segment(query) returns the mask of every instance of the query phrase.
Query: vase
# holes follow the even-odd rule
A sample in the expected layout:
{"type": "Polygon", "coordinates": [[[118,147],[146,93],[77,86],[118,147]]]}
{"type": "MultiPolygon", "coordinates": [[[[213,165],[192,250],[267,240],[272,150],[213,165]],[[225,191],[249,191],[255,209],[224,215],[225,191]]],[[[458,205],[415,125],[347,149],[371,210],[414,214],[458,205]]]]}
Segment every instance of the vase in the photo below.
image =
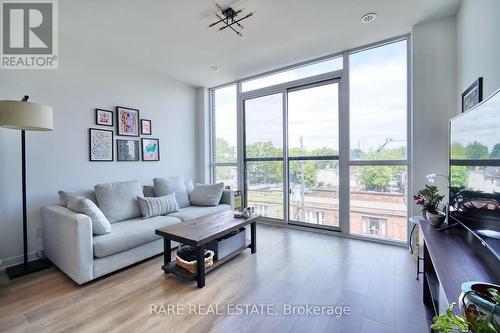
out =
{"type": "Polygon", "coordinates": [[[496,328],[500,327],[500,307],[487,298],[487,296],[491,296],[487,289],[490,288],[500,291],[500,286],[488,283],[472,281],[474,282],[466,282],[462,284],[462,292],[459,298],[459,305],[463,316],[473,320],[481,318],[486,319],[492,323],[496,328]]]}
{"type": "Polygon", "coordinates": [[[444,223],[446,216],[444,213],[440,212],[437,214],[430,213],[429,211],[426,211],[426,218],[434,227],[438,227],[442,224],[444,223]]]}

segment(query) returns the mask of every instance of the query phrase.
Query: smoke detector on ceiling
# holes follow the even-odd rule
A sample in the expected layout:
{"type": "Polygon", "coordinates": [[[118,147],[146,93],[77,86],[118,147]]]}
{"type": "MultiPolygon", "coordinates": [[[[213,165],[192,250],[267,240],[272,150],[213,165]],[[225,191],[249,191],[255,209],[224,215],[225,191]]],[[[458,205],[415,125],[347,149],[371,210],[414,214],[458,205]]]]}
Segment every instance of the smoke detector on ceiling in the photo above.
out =
{"type": "Polygon", "coordinates": [[[374,21],[376,19],[377,15],[376,13],[366,13],[368,14],[363,15],[361,19],[361,22],[367,24],[365,23],[370,23],[374,21]]]}
{"type": "Polygon", "coordinates": [[[211,66],[210,69],[215,72],[217,72],[221,70],[222,68],[219,66],[211,66]]]}

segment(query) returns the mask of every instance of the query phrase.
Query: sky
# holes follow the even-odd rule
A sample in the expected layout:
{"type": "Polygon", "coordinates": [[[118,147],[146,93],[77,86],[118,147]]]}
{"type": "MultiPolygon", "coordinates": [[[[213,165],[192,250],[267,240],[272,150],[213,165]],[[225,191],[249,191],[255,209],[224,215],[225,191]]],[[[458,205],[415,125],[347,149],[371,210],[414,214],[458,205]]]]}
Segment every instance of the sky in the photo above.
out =
{"type": "MultiPolygon", "coordinates": [[[[407,96],[406,40],[349,55],[350,56],[350,135],[351,149],[359,148],[365,151],[370,149],[377,150],[390,138],[391,142],[384,147],[393,148],[406,146],[407,96]]],[[[338,150],[338,84],[328,84],[320,87],[292,92],[288,93],[289,117],[289,147],[299,147],[299,138],[303,136],[306,149],[311,150],[326,147],[338,150]]],[[[245,101],[247,143],[259,141],[272,141],[275,146],[282,147],[282,94],[277,94],[245,101]]],[[[216,135],[236,145],[236,85],[215,90],[216,135]]],[[[342,67],[341,57],[321,63],[315,64],[286,72],[260,78],[244,84],[247,90],[272,83],[283,82],[318,74],[326,70],[331,71],[342,67]]]]}

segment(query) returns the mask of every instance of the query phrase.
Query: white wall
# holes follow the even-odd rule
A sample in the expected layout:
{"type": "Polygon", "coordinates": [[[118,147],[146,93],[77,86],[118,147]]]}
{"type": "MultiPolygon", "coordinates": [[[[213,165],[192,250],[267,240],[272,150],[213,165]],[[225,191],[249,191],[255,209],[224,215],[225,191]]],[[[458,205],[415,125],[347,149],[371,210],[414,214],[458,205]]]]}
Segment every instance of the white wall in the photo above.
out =
{"type": "Polygon", "coordinates": [[[461,97],[461,93],[465,90],[479,77],[483,77],[483,98],[486,98],[500,87],[500,22],[499,18],[500,10],[500,0],[463,0],[457,16],[458,61],[458,84],[459,98],[461,97]]]}
{"type": "MultiPolygon", "coordinates": [[[[412,28],[413,78],[413,125],[412,129],[413,141],[413,188],[415,192],[424,187],[426,182],[425,175],[432,173],[448,175],[448,120],[457,114],[458,102],[456,97],[457,85],[457,55],[456,32],[456,17],[451,17],[417,25],[412,28]]],[[[446,180],[441,179],[438,183],[442,192],[447,193],[446,180]]],[[[414,214],[419,212],[414,206],[414,214]]]]}
{"type": "MultiPolygon", "coordinates": [[[[97,50],[91,50],[66,40],[60,40],[60,69],[51,71],[31,70],[0,70],[0,99],[20,99],[25,94],[30,95],[30,100],[54,107],[54,132],[27,132],[27,155],[29,238],[29,253],[42,248],[41,238],[35,238],[36,230],[40,225],[40,207],[57,202],[57,191],[61,189],[70,190],[90,189],[95,183],[135,179],[150,185],[154,176],[181,175],[197,179],[198,135],[196,89],[192,87],[129,65],[97,50]],[[88,162],[88,127],[95,127],[95,108],[114,110],[116,104],[140,109],[141,117],[152,120],[153,137],[160,139],[161,162],[88,162]]],[[[20,131],[0,129],[0,257],[4,266],[20,262],[22,254],[22,229],[20,155],[20,131]]]]}

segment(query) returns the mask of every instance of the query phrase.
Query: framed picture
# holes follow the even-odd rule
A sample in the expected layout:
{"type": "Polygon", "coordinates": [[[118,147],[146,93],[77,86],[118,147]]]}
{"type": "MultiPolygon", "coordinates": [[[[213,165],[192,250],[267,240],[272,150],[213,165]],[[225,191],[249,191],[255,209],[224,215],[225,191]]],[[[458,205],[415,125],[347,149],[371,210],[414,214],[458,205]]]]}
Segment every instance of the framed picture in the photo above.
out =
{"type": "Polygon", "coordinates": [[[160,159],[159,143],[159,139],[147,138],[143,138],[141,139],[142,143],[142,160],[145,161],[159,161],[160,159]]]}
{"type": "Polygon", "coordinates": [[[95,110],[96,114],[96,125],[107,126],[113,127],[113,111],[110,111],[101,109],[97,109],[95,110]]]}
{"type": "Polygon", "coordinates": [[[117,161],[140,161],[139,152],[139,141],[135,140],[117,139],[117,161]]]}
{"type": "Polygon", "coordinates": [[[139,131],[139,110],[125,107],[118,106],[116,107],[117,119],[117,135],[122,136],[132,136],[136,137],[140,136],[139,131]]]}
{"type": "Polygon", "coordinates": [[[108,162],[114,160],[113,141],[113,130],[105,130],[93,128],[89,128],[89,161],[104,161],[108,162]]]}
{"type": "Polygon", "coordinates": [[[151,120],[145,119],[141,119],[141,134],[144,135],[151,135],[152,133],[151,120]]]}
{"type": "Polygon", "coordinates": [[[478,104],[482,101],[482,77],[480,77],[462,94],[462,112],[465,112],[472,108],[478,104]]]}

